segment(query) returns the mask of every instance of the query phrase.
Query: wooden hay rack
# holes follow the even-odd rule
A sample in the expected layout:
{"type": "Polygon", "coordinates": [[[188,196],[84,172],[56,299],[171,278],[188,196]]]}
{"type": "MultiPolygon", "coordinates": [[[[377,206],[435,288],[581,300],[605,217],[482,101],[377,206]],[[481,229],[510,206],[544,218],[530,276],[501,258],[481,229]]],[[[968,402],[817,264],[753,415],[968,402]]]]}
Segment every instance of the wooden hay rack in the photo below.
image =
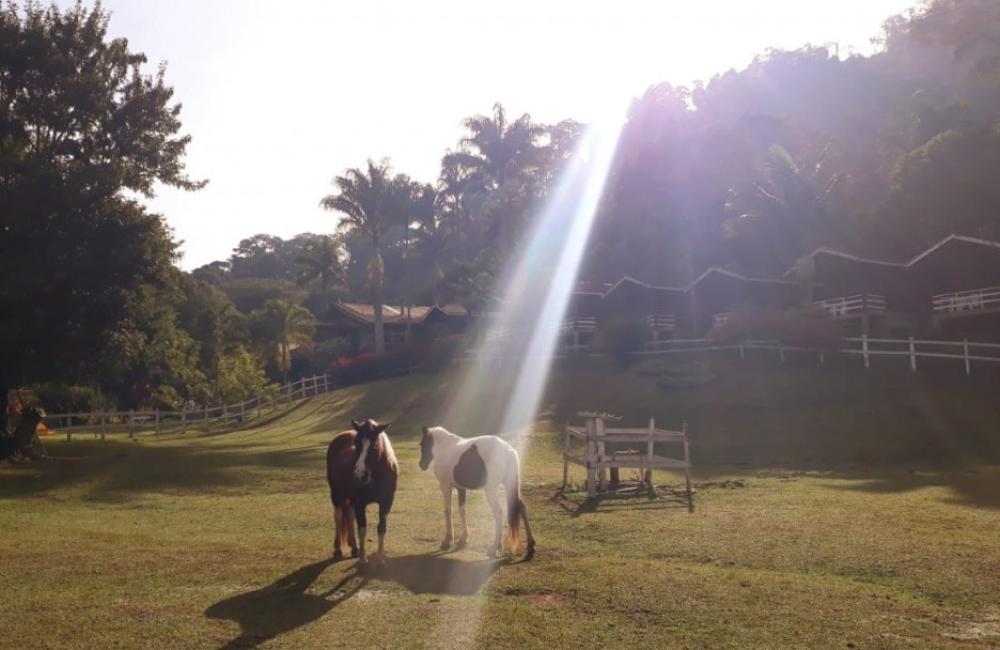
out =
{"type": "Polygon", "coordinates": [[[621,417],[605,413],[581,412],[576,415],[584,418],[583,426],[566,426],[563,460],[563,490],[567,488],[569,463],[586,467],[586,484],[588,498],[596,498],[604,488],[615,489],[619,486],[619,469],[640,469],[643,482],[652,490],[652,469],[663,469],[683,471],[685,478],[685,493],[689,512],[693,512],[693,498],[690,476],[690,442],[685,421],[680,431],[657,429],[653,418],[649,419],[648,427],[639,428],[607,427],[607,421],[620,421],[621,417]],[[682,457],[663,456],[656,448],[658,443],[674,443],[682,446],[682,457]],[[583,456],[573,450],[574,441],[584,443],[583,456]],[[639,449],[629,448],[628,445],[642,445],[639,449]],[[606,480],[610,470],[610,483],[606,480]]]}

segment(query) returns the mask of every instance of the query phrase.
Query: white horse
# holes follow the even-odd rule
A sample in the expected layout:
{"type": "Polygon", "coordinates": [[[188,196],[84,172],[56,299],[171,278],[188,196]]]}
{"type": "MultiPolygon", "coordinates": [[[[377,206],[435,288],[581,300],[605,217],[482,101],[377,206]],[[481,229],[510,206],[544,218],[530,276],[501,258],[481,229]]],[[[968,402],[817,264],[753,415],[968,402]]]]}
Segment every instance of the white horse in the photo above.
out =
{"type": "Polygon", "coordinates": [[[420,445],[421,453],[420,468],[425,471],[432,462],[443,495],[446,532],[440,548],[448,549],[453,541],[452,510],[452,490],[457,489],[462,531],[456,547],[461,549],[468,543],[469,537],[465,506],[467,490],[483,489],[495,521],[494,541],[487,551],[487,556],[496,557],[501,549],[501,533],[503,529],[503,514],[498,495],[498,487],[503,484],[507,500],[508,544],[510,552],[516,552],[519,540],[520,523],[523,519],[527,540],[525,560],[530,560],[534,554],[535,542],[529,526],[525,504],[521,498],[519,460],[517,452],[510,444],[496,436],[482,436],[464,439],[440,427],[424,427],[420,445]]]}

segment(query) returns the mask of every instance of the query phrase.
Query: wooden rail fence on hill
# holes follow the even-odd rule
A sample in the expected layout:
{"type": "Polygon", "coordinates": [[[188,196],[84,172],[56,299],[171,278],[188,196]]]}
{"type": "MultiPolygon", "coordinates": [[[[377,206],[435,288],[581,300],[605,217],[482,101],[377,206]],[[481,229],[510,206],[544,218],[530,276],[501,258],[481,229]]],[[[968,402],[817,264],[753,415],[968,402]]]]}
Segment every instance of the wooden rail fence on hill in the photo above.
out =
{"type": "Polygon", "coordinates": [[[325,374],[302,378],[294,382],[287,383],[268,395],[256,396],[242,402],[177,410],[103,411],[64,413],[46,413],[46,426],[60,434],[65,434],[67,441],[71,440],[73,433],[83,431],[92,432],[103,440],[109,432],[127,432],[131,438],[140,430],[151,430],[158,434],[170,431],[186,431],[189,426],[209,424],[221,422],[225,425],[246,421],[256,410],[257,416],[266,408],[274,410],[279,404],[327,392],[333,387],[329,377],[325,374]]]}

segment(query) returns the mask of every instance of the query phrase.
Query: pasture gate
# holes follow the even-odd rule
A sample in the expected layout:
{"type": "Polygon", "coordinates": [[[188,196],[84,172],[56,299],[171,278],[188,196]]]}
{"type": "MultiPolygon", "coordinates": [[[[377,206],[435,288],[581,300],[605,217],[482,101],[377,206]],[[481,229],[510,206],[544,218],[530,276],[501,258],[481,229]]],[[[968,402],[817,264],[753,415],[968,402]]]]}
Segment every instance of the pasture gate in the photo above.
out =
{"type": "Polygon", "coordinates": [[[690,476],[690,442],[685,421],[680,431],[657,429],[653,418],[649,419],[648,428],[612,428],[607,426],[607,421],[620,421],[620,417],[605,413],[581,412],[576,415],[584,418],[583,426],[566,426],[564,446],[563,491],[567,487],[569,463],[587,468],[586,483],[588,498],[595,498],[600,488],[609,487],[613,489],[618,486],[618,473],[621,468],[632,468],[640,470],[642,481],[652,490],[652,469],[681,470],[685,476],[685,492],[689,513],[694,510],[690,476]],[[673,443],[682,447],[682,457],[665,456],[655,448],[658,444],[673,443]],[[584,442],[584,455],[574,455],[574,441],[584,442]],[[606,480],[609,469],[611,474],[610,484],[606,480]],[[628,445],[641,445],[638,449],[628,445]]]}

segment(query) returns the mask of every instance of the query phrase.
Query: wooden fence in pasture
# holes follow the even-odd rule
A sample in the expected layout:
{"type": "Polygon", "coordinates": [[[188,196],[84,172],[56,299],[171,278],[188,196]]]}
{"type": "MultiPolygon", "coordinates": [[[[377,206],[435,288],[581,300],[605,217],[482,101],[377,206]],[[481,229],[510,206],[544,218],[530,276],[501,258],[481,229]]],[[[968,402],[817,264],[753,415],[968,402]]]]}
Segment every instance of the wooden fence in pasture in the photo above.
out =
{"type": "Polygon", "coordinates": [[[687,505],[689,512],[693,511],[693,498],[690,479],[691,460],[689,440],[686,423],[677,431],[657,429],[653,418],[649,419],[648,427],[636,428],[622,428],[608,427],[606,420],[621,420],[618,416],[601,413],[582,412],[577,414],[585,419],[583,426],[566,426],[563,457],[564,462],[562,491],[567,488],[569,464],[575,464],[585,467],[588,498],[595,498],[601,488],[615,489],[619,485],[618,474],[619,469],[631,468],[640,469],[642,480],[652,490],[652,469],[682,470],[685,475],[687,505]],[[662,450],[656,450],[657,443],[662,447],[664,443],[674,443],[682,445],[680,457],[664,456],[662,450]],[[581,456],[574,448],[574,442],[581,442],[585,445],[581,456]],[[607,481],[607,471],[611,470],[611,481],[607,481]],[[639,445],[637,450],[627,445],[639,445]]]}
{"type": "Polygon", "coordinates": [[[951,359],[963,362],[966,375],[971,374],[973,362],[1000,362],[1000,343],[962,341],[945,341],[918,339],[911,337],[904,339],[861,337],[841,339],[841,345],[832,349],[788,345],[778,341],[750,340],[735,342],[712,339],[672,339],[649,342],[644,350],[636,354],[645,355],[674,354],[710,350],[737,350],[742,358],[748,350],[777,350],[780,359],[784,362],[786,352],[806,352],[816,354],[821,364],[828,353],[860,356],[865,368],[869,368],[873,357],[899,357],[908,359],[911,370],[917,371],[919,358],[951,359]]]}
{"type": "Polygon", "coordinates": [[[189,427],[221,423],[226,426],[243,422],[255,414],[259,416],[266,409],[274,410],[280,404],[327,392],[334,386],[326,374],[303,378],[283,385],[268,395],[256,396],[244,401],[230,404],[209,405],[181,410],[102,411],[67,413],[47,413],[45,419],[46,426],[70,441],[74,433],[88,432],[104,440],[109,433],[127,433],[131,439],[140,431],[151,431],[157,434],[169,432],[185,432],[189,427]]]}

